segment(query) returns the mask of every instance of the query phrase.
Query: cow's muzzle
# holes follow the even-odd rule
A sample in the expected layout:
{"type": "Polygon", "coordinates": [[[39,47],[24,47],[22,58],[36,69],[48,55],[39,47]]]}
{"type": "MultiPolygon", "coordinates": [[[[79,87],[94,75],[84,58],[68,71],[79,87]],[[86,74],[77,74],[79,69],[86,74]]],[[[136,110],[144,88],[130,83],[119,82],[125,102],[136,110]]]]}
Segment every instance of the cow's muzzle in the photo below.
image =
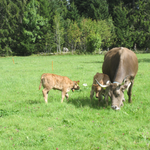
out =
{"type": "Polygon", "coordinates": [[[112,109],[116,110],[120,110],[120,108],[119,107],[115,105],[116,106],[112,106],[111,105],[112,109]]]}

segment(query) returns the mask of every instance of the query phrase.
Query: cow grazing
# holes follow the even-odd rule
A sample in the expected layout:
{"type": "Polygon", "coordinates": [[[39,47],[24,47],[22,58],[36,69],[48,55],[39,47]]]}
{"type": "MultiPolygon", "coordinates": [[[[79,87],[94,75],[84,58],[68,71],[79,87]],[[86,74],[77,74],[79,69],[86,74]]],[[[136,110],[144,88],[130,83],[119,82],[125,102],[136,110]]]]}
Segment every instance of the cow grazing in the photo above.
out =
{"type": "Polygon", "coordinates": [[[101,87],[110,89],[109,90],[109,96],[111,97],[112,103],[112,108],[116,110],[119,110],[121,105],[123,104],[122,102],[124,99],[124,93],[125,89],[127,89],[127,93],[129,98],[128,101],[129,102],[131,103],[132,102],[131,97],[132,88],[134,81],[134,79],[137,73],[138,69],[138,61],[136,56],[134,52],[126,48],[122,47],[117,47],[119,48],[114,48],[107,52],[104,58],[104,60],[102,68],[103,73],[107,74],[110,78],[111,83],[108,85],[103,85],[99,84],[101,87]]]}
{"type": "Polygon", "coordinates": [[[108,84],[109,84],[110,80],[108,75],[102,73],[98,73],[98,71],[93,78],[93,82],[92,87],[90,94],[91,101],[94,95],[94,91],[96,93],[95,97],[99,99],[100,102],[103,98],[103,94],[105,98],[105,100],[108,106],[108,91],[105,90],[101,88],[102,87],[98,85],[97,82],[98,82],[103,85],[108,84]]]}
{"type": "Polygon", "coordinates": [[[63,102],[65,96],[68,99],[69,96],[68,93],[70,90],[75,91],[73,90],[78,90],[80,88],[78,84],[79,84],[79,81],[73,81],[68,78],[69,77],[57,75],[56,74],[44,73],[43,75],[42,73],[41,80],[39,87],[39,91],[40,90],[42,85],[43,87],[44,88],[42,92],[43,92],[43,96],[46,103],[48,102],[48,94],[51,89],[58,90],[62,91],[62,97],[61,102],[63,102]]]}

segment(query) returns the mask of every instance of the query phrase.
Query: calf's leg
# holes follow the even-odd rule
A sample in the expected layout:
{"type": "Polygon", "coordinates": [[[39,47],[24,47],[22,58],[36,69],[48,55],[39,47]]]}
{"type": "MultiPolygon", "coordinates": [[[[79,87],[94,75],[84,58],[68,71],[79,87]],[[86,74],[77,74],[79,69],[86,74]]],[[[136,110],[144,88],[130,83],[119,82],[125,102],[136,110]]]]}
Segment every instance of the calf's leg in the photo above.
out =
{"type": "Polygon", "coordinates": [[[93,85],[90,93],[90,98],[92,101],[92,99],[94,95],[94,87],[93,85]]]}
{"type": "Polygon", "coordinates": [[[106,88],[104,96],[105,98],[106,105],[108,106],[108,96],[109,88],[106,88]]]}
{"type": "Polygon", "coordinates": [[[98,101],[99,99],[99,106],[101,101],[102,102],[103,99],[102,90],[99,92],[98,101]]]}
{"type": "Polygon", "coordinates": [[[68,101],[69,96],[67,92],[65,95],[65,96],[68,101]]]}
{"type": "Polygon", "coordinates": [[[66,90],[63,90],[62,92],[62,96],[61,103],[63,103],[64,98],[66,95],[66,90]]]}
{"type": "Polygon", "coordinates": [[[108,95],[109,94],[105,95],[105,100],[107,107],[108,105],[108,95]]]}
{"type": "Polygon", "coordinates": [[[43,96],[46,104],[47,102],[48,104],[48,97],[49,89],[48,91],[45,87],[42,91],[43,92],[43,96]]]}

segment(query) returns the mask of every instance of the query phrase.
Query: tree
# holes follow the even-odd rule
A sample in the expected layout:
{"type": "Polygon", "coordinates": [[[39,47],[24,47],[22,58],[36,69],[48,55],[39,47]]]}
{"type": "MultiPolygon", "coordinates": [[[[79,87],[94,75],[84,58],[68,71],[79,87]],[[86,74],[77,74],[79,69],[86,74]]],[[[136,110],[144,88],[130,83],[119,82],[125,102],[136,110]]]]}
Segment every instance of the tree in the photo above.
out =
{"type": "Polygon", "coordinates": [[[54,36],[54,40],[57,47],[57,53],[60,52],[61,54],[61,46],[64,42],[64,36],[63,38],[64,33],[64,29],[61,23],[61,18],[60,14],[56,13],[56,15],[54,17],[53,22],[54,36]]]}
{"type": "Polygon", "coordinates": [[[140,0],[137,2],[135,2],[135,6],[138,6],[136,7],[135,7],[131,10],[130,11],[128,15],[128,16],[130,23],[131,29],[134,37],[133,39],[134,43],[136,43],[138,48],[143,48],[150,47],[149,43],[150,37],[150,25],[149,27],[150,23],[150,1],[144,0],[140,0]]]}
{"type": "Polygon", "coordinates": [[[133,47],[133,43],[134,41],[132,40],[132,36],[128,22],[127,16],[127,12],[125,8],[122,8],[122,4],[121,6],[118,6],[114,8],[114,14],[113,12],[114,16],[113,14],[114,18],[114,22],[116,35],[116,45],[118,46],[122,46],[130,48],[133,47]]]}
{"type": "MultiPolygon", "coordinates": [[[[41,16],[38,14],[38,10],[40,6],[38,1],[36,0],[32,0],[27,4],[26,11],[24,12],[23,23],[22,21],[21,32],[20,41],[17,45],[18,49],[19,49],[18,53],[21,55],[29,55],[38,51],[38,49],[35,49],[36,43],[40,43],[40,41],[43,37],[43,32],[42,34],[41,29],[42,27],[47,25],[47,19],[45,19],[41,16]]],[[[38,46],[37,48],[39,48],[38,46]]]]}
{"type": "Polygon", "coordinates": [[[72,55],[74,50],[75,51],[76,50],[77,42],[80,42],[81,31],[80,30],[75,20],[73,23],[72,21],[68,29],[67,34],[68,40],[70,47],[72,50],[72,55]]]}
{"type": "Polygon", "coordinates": [[[75,21],[79,20],[80,16],[77,9],[76,5],[74,4],[74,0],[69,6],[68,4],[68,15],[67,13],[68,19],[75,21]]]}
{"type": "Polygon", "coordinates": [[[10,0],[0,0],[0,12],[1,16],[0,25],[0,54],[4,55],[8,55],[12,54],[12,48],[14,40],[14,36],[15,30],[17,27],[17,25],[16,24],[19,11],[19,10],[16,4],[14,3],[10,0]]]}
{"type": "Polygon", "coordinates": [[[70,0],[70,4],[74,4],[77,8],[78,11],[80,15],[86,18],[90,18],[94,20],[94,19],[97,20],[103,20],[108,18],[109,16],[108,9],[108,5],[106,0],[81,0],[83,1],[79,0],[70,0]]]}
{"type": "Polygon", "coordinates": [[[94,20],[94,21],[91,19],[82,19],[81,23],[80,24],[80,30],[82,34],[80,40],[80,49],[84,52],[89,51],[87,52],[92,52],[96,50],[100,49],[102,42],[103,44],[103,45],[107,43],[108,39],[112,38],[111,37],[111,27],[109,23],[104,20],[98,21],[94,20]]]}
{"type": "Polygon", "coordinates": [[[94,21],[94,19],[97,20],[103,20],[108,19],[109,15],[108,10],[108,5],[106,0],[93,0],[95,1],[92,0],[90,4],[90,8],[88,10],[88,15],[90,19],[91,17],[94,21]]]}

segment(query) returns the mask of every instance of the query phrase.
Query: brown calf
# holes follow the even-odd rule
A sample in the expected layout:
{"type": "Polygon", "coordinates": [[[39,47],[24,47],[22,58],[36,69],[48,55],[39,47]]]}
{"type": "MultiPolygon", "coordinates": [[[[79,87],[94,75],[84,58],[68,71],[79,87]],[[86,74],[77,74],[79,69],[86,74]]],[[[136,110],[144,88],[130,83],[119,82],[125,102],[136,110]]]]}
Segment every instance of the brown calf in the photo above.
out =
{"type": "Polygon", "coordinates": [[[103,95],[105,96],[105,100],[108,106],[108,92],[102,88],[97,84],[97,80],[100,84],[104,85],[109,83],[110,81],[109,76],[105,74],[101,73],[99,73],[97,72],[93,79],[93,82],[91,91],[90,95],[91,101],[94,95],[94,91],[96,94],[96,98],[98,98],[100,102],[103,98],[102,94],[103,95]]]}
{"type": "Polygon", "coordinates": [[[51,89],[58,90],[62,91],[62,97],[61,102],[63,102],[65,96],[68,99],[69,96],[68,93],[70,90],[75,91],[73,90],[78,90],[80,87],[78,85],[80,81],[73,81],[68,78],[69,77],[57,75],[56,74],[44,73],[43,75],[42,73],[41,80],[39,87],[39,91],[40,90],[42,85],[43,87],[44,88],[42,92],[43,92],[43,96],[46,103],[48,102],[48,94],[51,89]]]}

